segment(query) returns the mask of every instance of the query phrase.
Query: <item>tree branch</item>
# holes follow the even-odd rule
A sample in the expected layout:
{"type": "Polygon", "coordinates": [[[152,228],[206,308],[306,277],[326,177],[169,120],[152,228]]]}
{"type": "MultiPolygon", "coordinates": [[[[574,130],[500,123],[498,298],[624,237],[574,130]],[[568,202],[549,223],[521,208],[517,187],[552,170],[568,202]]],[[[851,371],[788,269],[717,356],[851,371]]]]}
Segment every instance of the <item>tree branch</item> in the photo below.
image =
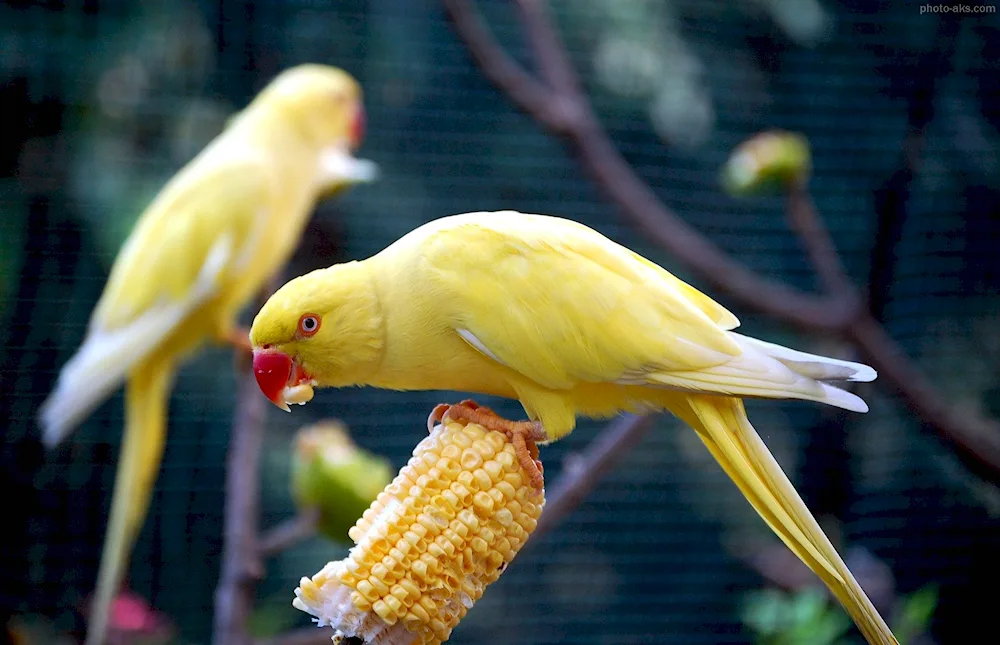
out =
{"type": "MultiPolygon", "coordinates": [[[[546,87],[517,64],[499,45],[468,0],[442,0],[456,29],[484,74],[519,106],[556,134],[567,138],[599,185],[633,222],[653,240],[715,287],[738,299],[749,308],[784,319],[801,328],[831,330],[844,326],[854,314],[844,303],[807,294],[756,275],[737,262],[667,208],[621,156],[601,127],[586,98],[576,87],[563,94],[546,87]]],[[[556,35],[544,11],[521,11],[524,18],[542,23],[531,23],[530,33],[556,35]]],[[[551,46],[564,50],[557,39],[551,46]]],[[[546,55],[538,58],[550,60],[555,56],[546,55]]]]}
{"type": "MultiPolygon", "coordinates": [[[[247,622],[253,609],[257,582],[263,574],[263,566],[257,550],[257,540],[259,505],[259,472],[264,433],[263,422],[265,411],[265,402],[257,384],[246,353],[238,350],[236,357],[238,389],[228,455],[225,493],[224,536],[221,572],[215,595],[215,611],[213,633],[213,645],[249,645],[251,640],[247,630],[247,622]]],[[[262,293],[261,303],[277,288],[277,283],[272,283],[262,293]]]]}
{"type": "Polygon", "coordinates": [[[264,558],[287,549],[296,544],[315,535],[317,524],[319,520],[319,509],[311,509],[271,528],[261,535],[257,543],[257,550],[259,558],[264,558]]]}
{"type": "Polygon", "coordinates": [[[214,645],[244,645],[250,642],[245,627],[252,610],[256,583],[262,573],[262,566],[256,550],[256,533],[259,505],[259,461],[263,440],[263,425],[264,401],[251,371],[241,376],[227,467],[225,521],[222,570],[215,597],[214,645]]]}
{"type": "Polygon", "coordinates": [[[540,537],[557,526],[580,505],[589,493],[617,463],[625,455],[639,442],[652,423],[652,417],[627,414],[617,419],[606,426],[575,461],[566,465],[560,477],[551,487],[552,492],[547,497],[546,504],[535,530],[530,539],[522,549],[521,553],[532,544],[538,542],[540,537]]]}
{"type": "Polygon", "coordinates": [[[522,108],[551,130],[558,132],[564,127],[565,119],[554,106],[548,89],[529,74],[494,40],[485,24],[475,11],[465,6],[465,10],[451,13],[456,29],[469,36],[466,44],[487,76],[497,84],[510,89],[511,96],[517,96],[515,102],[522,108]]]}
{"type": "Polygon", "coordinates": [[[829,293],[826,297],[810,295],[759,276],[728,255],[667,208],[624,159],[601,126],[570,67],[566,52],[540,0],[517,0],[531,48],[545,78],[544,83],[519,66],[496,41],[469,0],[441,0],[455,28],[482,72],[516,104],[555,134],[566,139],[595,180],[628,219],[707,283],[751,309],[812,333],[834,333],[854,342],[886,383],[896,390],[911,408],[928,423],[965,458],[979,464],[991,479],[1000,482],[1000,434],[997,423],[960,412],[930,385],[881,326],[864,310],[858,290],[850,283],[831,239],[803,189],[789,193],[789,220],[829,293]]]}
{"type": "Polygon", "coordinates": [[[845,300],[850,300],[852,309],[860,310],[861,302],[854,287],[851,283],[834,243],[825,224],[816,212],[814,202],[805,184],[796,182],[789,188],[786,198],[786,212],[789,223],[805,249],[815,270],[820,277],[827,292],[845,300]]]}
{"type": "Polygon", "coordinates": [[[545,82],[551,87],[558,98],[570,98],[582,94],[572,64],[557,32],[548,16],[548,10],[543,0],[514,0],[519,11],[538,67],[545,82]]]}
{"type": "Polygon", "coordinates": [[[981,476],[996,483],[1000,480],[1000,425],[995,420],[985,418],[957,408],[915,367],[881,326],[871,316],[865,315],[850,328],[849,337],[856,345],[866,361],[877,368],[881,381],[890,385],[907,402],[908,406],[949,442],[960,456],[981,476]]]}
{"type": "MultiPolygon", "coordinates": [[[[831,592],[813,572],[791,551],[782,542],[775,540],[764,541],[748,539],[733,549],[735,555],[761,575],[768,583],[785,591],[797,592],[807,588],[818,590],[835,601],[831,592]]],[[[853,572],[859,584],[879,610],[889,615],[897,602],[896,585],[891,567],[864,548],[853,546],[844,551],[844,558],[849,570],[853,572]]]]}

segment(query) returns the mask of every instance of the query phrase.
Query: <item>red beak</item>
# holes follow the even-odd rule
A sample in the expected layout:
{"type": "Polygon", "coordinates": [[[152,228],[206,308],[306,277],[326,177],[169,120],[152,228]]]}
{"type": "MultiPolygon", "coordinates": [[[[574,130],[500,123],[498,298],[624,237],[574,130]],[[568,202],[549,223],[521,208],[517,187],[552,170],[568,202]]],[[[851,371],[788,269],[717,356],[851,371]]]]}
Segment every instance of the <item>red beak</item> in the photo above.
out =
{"type": "Polygon", "coordinates": [[[366,113],[363,105],[359,102],[357,106],[353,121],[351,125],[350,137],[351,139],[351,147],[355,148],[359,147],[364,137],[366,130],[366,113]]]}
{"type": "Polygon", "coordinates": [[[293,361],[288,355],[280,351],[265,349],[254,349],[253,354],[253,367],[255,378],[262,393],[279,408],[288,411],[288,407],[284,399],[284,390],[290,379],[293,367],[293,361]]]}

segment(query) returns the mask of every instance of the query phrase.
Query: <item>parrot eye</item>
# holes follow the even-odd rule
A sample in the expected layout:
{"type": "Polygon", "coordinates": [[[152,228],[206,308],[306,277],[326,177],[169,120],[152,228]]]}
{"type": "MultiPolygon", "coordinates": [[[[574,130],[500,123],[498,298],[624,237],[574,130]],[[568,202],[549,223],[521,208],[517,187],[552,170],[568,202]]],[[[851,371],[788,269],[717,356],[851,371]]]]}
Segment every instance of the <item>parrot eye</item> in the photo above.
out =
{"type": "Polygon", "coordinates": [[[314,314],[304,314],[300,319],[298,325],[299,332],[304,336],[312,336],[317,332],[320,326],[320,318],[314,314]]]}

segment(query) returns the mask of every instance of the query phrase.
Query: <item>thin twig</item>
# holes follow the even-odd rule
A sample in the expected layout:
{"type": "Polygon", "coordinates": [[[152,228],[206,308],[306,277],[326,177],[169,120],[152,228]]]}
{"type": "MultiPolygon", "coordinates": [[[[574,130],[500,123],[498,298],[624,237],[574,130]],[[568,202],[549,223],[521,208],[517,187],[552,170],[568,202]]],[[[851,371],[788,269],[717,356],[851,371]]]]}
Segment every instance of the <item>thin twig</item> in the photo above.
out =
{"type": "MultiPolygon", "coordinates": [[[[916,414],[927,422],[967,460],[977,464],[981,473],[993,480],[1000,480],[1000,429],[996,422],[959,411],[929,383],[880,325],[862,308],[858,290],[850,285],[828,233],[808,201],[804,202],[802,193],[792,193],[790,205],[800,209],[788,215],[810,258],[831,293],[822,298],[761,277],[736,261],[668,209],[618,152],[595,116],[588,100],[575,82],[556,89],[524,70],[496,41],[469,0],[441,0],[457,32],[480,69],[512,101],[554,133],[567,139],[599,186],[634,224],[702,279],[748,308],[812,333],[833,333],[853,342],[881,375],[880,381],[894,388],[916,414]]],[[[553,79],[561,60],[569,60],[540,0],[522,0],[520,13],[536,59],[553,79]]]]}
{"type": "Polygon", "coordinates": [[[315,535],[319,516],[319,510],[314,508],[288,519],[265,531],[258,540],[257,551],[260,558],[264,558],[287,549],[315,535]]]}
{"type": "MultiPolygon", "coordinates": [[[[769,584],[786,591],[795,592],[808,588],[818,591],[831,598],[831,592],[813,572],[792,552],[782,542],[775,540],[762,541],[750,539],[744,541],[733,551],[736,556],[761,575],[769,584]]],[[[854,574],[862,588],[879,610],[889,614],[897,601],[896,585],[891,567],[871,552],[861,547],[854,546],[846,550],[844,557],[849,570],[854,574]]]]}
{"type": "Polygon", "coordinates": [[[252,609],[256,582],[263,571],[256,547],[256,534],[259,505],[259,462],[263,439],[264,401],[251,371],[241,376],[227,464],[225,521],[222,570],[215,596],[214,645],[244,645],[251,642],[245,628],[252,609]]]}
{"type": "MultiPolygon", "coordinates": [[[[573,97],[581,93],[574,69],[565,49],[561,46],[561,42],[557,33],[547,16],[547,8],[544,1],[536,0],[515,0],[522,19],[538,68],[543,79],[554,91],[557,99],[573,97]]],[[[563,118],[570,124],[575,115],[563,113],[563,118]]],[[[573,108],[573,102],[569,102],[562,108],[573,108]]]]}
{"type": "Polygon", "coordinates": [[[861,303],[857,296],[856,290],[851,283],[834,243],[825,224],[816,211],[813,200],[805,184],[797,182],[791,185],[786,196],[786,213],[790,225],[804,247],[816,272],[822,280],[827,293],[846,299],[853,299],[852,307],[856,307],[860,311],[861,303]]]}
{"type": "Polygon", "coordinates": [[[570,467],[566,468],[559,479],[553,484],[537,526],[525,548],[539,541],[540,537],[557,526],[578,507],[590,492],[630,449],[639,442],[652,423],[652,417],[627,414],[615,420],[605,427],[570,467]]]}
{"type": "MultiPolygon", "coordinates": [[[[717,288],[739,299],[749,308],[780,317],[799,327],[826,330],[842,327],[855,313],[840,302],[807,294],[782,284],[758,276],[733,259],[667,208],[624,159],[604,132],[585,97],[576,88],[566,95],[558,95],[522,68],[496,41],[478,13],[467,0],[442,0],[457,31],[484,74],[519,106],[556,134],[567,138],[598,184],[632,221],[654,241],[717,288]]],[[[546,11],[521,12],[524,19],[547,21],[546,11]]],[[[545,31],[559,38],[550,25],[545,31]]],[[[532,32],[539,33],[543,30],[532,26],[532,32]]]]}
{"type": "MultiPolygon", "coordinates": [[[[1000,424],[993,420],[972,417],[967,413],[962,413],[939,393],[917,367],[913,365],[895,342],[868,311],[857,317],[845,332],[867,361],[878,369],[882,381],[888,383],[915,408],[918,414],[950,440],[958,453],[968,462],[973,462],[978,470],[993,470],[992,479],[998,475],[993,465],[1000,465],[1000,424]]],[[[789,220],[806,249],[814,267],[823,280],[828,291],[842,294],[842,298],[852,298],[860,307],[861,299],[856,288],[852,285],[827,229],[816,212],[811,198],[803,185],[795,184],[790,188],[787,198],[789,220]]]]}
{"type": "MultiPolygon", "coordinates": [[[[264,433],[265,402],[257,384],[246,353],[237,351],[236,358],[238,389],[229,447],[225,490],[224,535],[221,572],[215,595],[215,608],[213,638],[213,645],[248,645],[251,641],[246,624],[253,609],[257,582],[263,574],[263,566],[257,550],[260,481],[259,472],[264,433]]],[[[273,280],[261,294],[261,304],[280,284],[273,280]]]]}
{"type": "Polygon", "coordinates": [[[947,439],[965,460],[974,464],[981,476],[997,482],[1000,473],[1000,424],[995,420],[972,414],[958,408],[934,387],[932,383],[912,364],[882,327],[871,316],[864,316],[851,327],[849,336],[865,360],[879,370],[879,380],[891,386],[917,414],[947,439]]]}
{"type": "Polygon", "coordinates": [[[475,47],[474,56],[480,63],[490,80],[502,87],[511,89],[518,105],[551,130],[558,132],[565,126],[564,116],[560,114],[551,98],[550,91],[529,74],[493,39],[486,26],[475,11],[460,3],[445,3],[458,5],[455,11],[449,6],[452,20],[458,31],[467,36],[466,43],[470,50],[475,47]],[[481,61],[488,61],[488,72],[486,66],[481,61]]]}

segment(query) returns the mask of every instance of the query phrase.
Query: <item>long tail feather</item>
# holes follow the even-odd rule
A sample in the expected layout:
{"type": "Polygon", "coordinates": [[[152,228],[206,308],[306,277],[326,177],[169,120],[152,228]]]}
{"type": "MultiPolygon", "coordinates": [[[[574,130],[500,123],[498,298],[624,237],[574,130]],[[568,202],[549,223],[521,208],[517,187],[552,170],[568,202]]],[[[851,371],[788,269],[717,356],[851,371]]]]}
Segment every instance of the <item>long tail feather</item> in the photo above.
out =
{"type": "Polygon", "coordinates": [[[776,359],[800,375],[820,381],[870,382],[876,379],[877,373],[873,368],[865,364],[828,357],[804,352],[754,338],[731,332],[734,336],[739,337],[742,341],[756,347],[772,358],[776,359]]]}
{"type": "MultiPolygon", "coordinates": [[[[742,354],[719,364],[690,371],[670,370],[642,373],[639,383],[698,393],[714,393],[743,398],[789,398],[814,401],[858,412],[868,412],[868,406],[860,397],[835,385],[844,382],[867,382],[875,379],[877,375],[874,369],[866,365],[802,352],[731,332],[728,333],[743,349],[742,354]]],[[[630,376],[627,381],[618,381],[627,384],[636,384],[637,380],[630,376]]]]}
{"type": "Polygon", "coordinates": [[[126,391],[126,423],[122,451],[117,471],[110,514],[101,559],[96,592],[92,602],[85,645],[102,645],[105,639],[111,603],[119,588],[136,538],[145,518],[163,451],[166,427],[166,415],[173,372],[173,364],[159,362],[140,366],[129,376],[126,391]]]}
{"type": "Polygon", "coordinates": [[[693,427],[713,455],[758,513],[790,549],[819,576],[848,612],[870,645],[898,645],[896,638],[853,576],[747,418],[742,400],[735,398],[699,395],[678,395],[669,399],[668,408],[678,417],[693,427]]]}

